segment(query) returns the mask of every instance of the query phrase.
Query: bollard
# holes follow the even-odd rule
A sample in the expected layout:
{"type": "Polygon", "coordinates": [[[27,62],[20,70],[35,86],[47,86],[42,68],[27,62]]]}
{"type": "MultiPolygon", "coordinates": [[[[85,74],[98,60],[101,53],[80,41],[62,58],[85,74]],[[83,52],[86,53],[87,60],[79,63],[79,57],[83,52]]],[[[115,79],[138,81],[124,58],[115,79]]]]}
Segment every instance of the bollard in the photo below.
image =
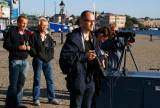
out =
{"type": "Polygon", "coordinates": [[[152,41],[152,34],[150,34],[150,41],[152,41]]]}

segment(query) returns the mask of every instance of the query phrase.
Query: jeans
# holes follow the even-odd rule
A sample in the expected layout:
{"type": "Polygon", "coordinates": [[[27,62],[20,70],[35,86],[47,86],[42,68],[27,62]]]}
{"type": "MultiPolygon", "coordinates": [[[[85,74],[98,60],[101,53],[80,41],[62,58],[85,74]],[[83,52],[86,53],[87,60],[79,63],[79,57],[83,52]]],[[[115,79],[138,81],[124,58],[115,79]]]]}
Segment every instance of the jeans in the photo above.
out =
{"type": "Polygon", "coordinates": [[[95,91],[95,86],[94,81],[91,81],[87,88],[86,89],[84,93],[84,95],[78,94],[77,94],[70,92],[70,108],[91,108],[91,106],[93,95],[95,91]]]}
{"type": "Polygon", "coordinates": [[[33,101],[39,100],[40,93],[40,89],[41,75],[41,73],[42,69],[46,80],[47,86],[47,88],[48,100],[51,101],[55,99],[54,85],[53,80],[53,74],[51,64],[50,62],[46,63],[44,63],[44,62],[40,60],[35,60],[37,59],[33,58],[32,64],[34,72],[34,76],[33,89],[33,101]]]}
{"type": "Polygon", "coordinates": [[[6,108],[13,108],[21,106],[22,102],[23,90],[23,88],[25,81],[29,66],[29,61],[26,59],[22,60],[9,60],[9,82],[10,84],[8,88],[6,100],[6,108]]]}

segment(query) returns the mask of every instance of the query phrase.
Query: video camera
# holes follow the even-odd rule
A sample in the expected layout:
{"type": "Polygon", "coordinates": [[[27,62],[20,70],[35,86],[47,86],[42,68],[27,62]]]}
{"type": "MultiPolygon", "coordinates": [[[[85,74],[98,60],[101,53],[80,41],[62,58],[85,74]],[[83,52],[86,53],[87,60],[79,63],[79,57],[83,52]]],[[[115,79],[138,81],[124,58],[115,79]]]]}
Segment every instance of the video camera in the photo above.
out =
{"type": "Polygon", "coordinates": [[[127,39],[130,43],[134,43],[135,42],[135,38],[134,38],[136,34],[133,32],[120,32],[116,31],[116,36],[118,37],[122,37],[127,39]]]}

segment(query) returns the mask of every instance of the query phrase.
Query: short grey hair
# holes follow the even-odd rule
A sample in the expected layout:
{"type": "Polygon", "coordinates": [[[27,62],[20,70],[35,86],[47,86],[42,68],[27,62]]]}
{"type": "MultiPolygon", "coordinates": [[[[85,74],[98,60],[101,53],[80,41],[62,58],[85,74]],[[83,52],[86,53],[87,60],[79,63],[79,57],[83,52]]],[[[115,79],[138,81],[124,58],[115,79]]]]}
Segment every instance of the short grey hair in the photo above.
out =
{"type": "Polygon", "coordinates": [[[45,18],[40,18],[38,21],[38,26],[40,26],[42,22],[47,22],[48,25],[48,20],[45,18]]]}

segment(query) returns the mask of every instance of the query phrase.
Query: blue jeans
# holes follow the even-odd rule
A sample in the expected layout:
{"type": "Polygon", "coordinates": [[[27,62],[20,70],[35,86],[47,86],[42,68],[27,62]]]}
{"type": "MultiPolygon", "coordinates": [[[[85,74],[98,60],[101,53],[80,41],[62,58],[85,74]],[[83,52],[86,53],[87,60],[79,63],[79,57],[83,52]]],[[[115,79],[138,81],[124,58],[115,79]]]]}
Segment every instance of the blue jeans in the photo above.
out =
{"type": "Polygon", "coordinates": [[[91,104],[94,92],[95,92],[95,86],[94,81],[91,81],[87,88],[86,89],[84,93],[84,95],[78,94],[77,94],[70,92],[70,108],[91,108],[91,104]]]}
{"type": "Polygon", "coordinates": [[[53,74],[51,64],[50,62],[46,63],[44,63],[44,62],[40,60],[35,60],[37,59],[33,58],[32,67],[33,65],[34,75],[33,90],[33,101],[38,100],[39,100],[40,93],[40,89],[41,75],[41,73],[42,69],[46,80],[47,86],[47,92],[49,101],[51,101],[55,99],[54,85],[53,80],[53,74]]]}
{"type": "Polygon", "coordinates": [[[29,61],[26,59],[22,60],[9,60],[9,82],[10,84],[8,88],[6,100],[6,107],[9,108],[14,108],[18,106],[18,107],[21,106],[22,102],[23,90],[23,88],[25,81],[29,66],[29,61]]]}

